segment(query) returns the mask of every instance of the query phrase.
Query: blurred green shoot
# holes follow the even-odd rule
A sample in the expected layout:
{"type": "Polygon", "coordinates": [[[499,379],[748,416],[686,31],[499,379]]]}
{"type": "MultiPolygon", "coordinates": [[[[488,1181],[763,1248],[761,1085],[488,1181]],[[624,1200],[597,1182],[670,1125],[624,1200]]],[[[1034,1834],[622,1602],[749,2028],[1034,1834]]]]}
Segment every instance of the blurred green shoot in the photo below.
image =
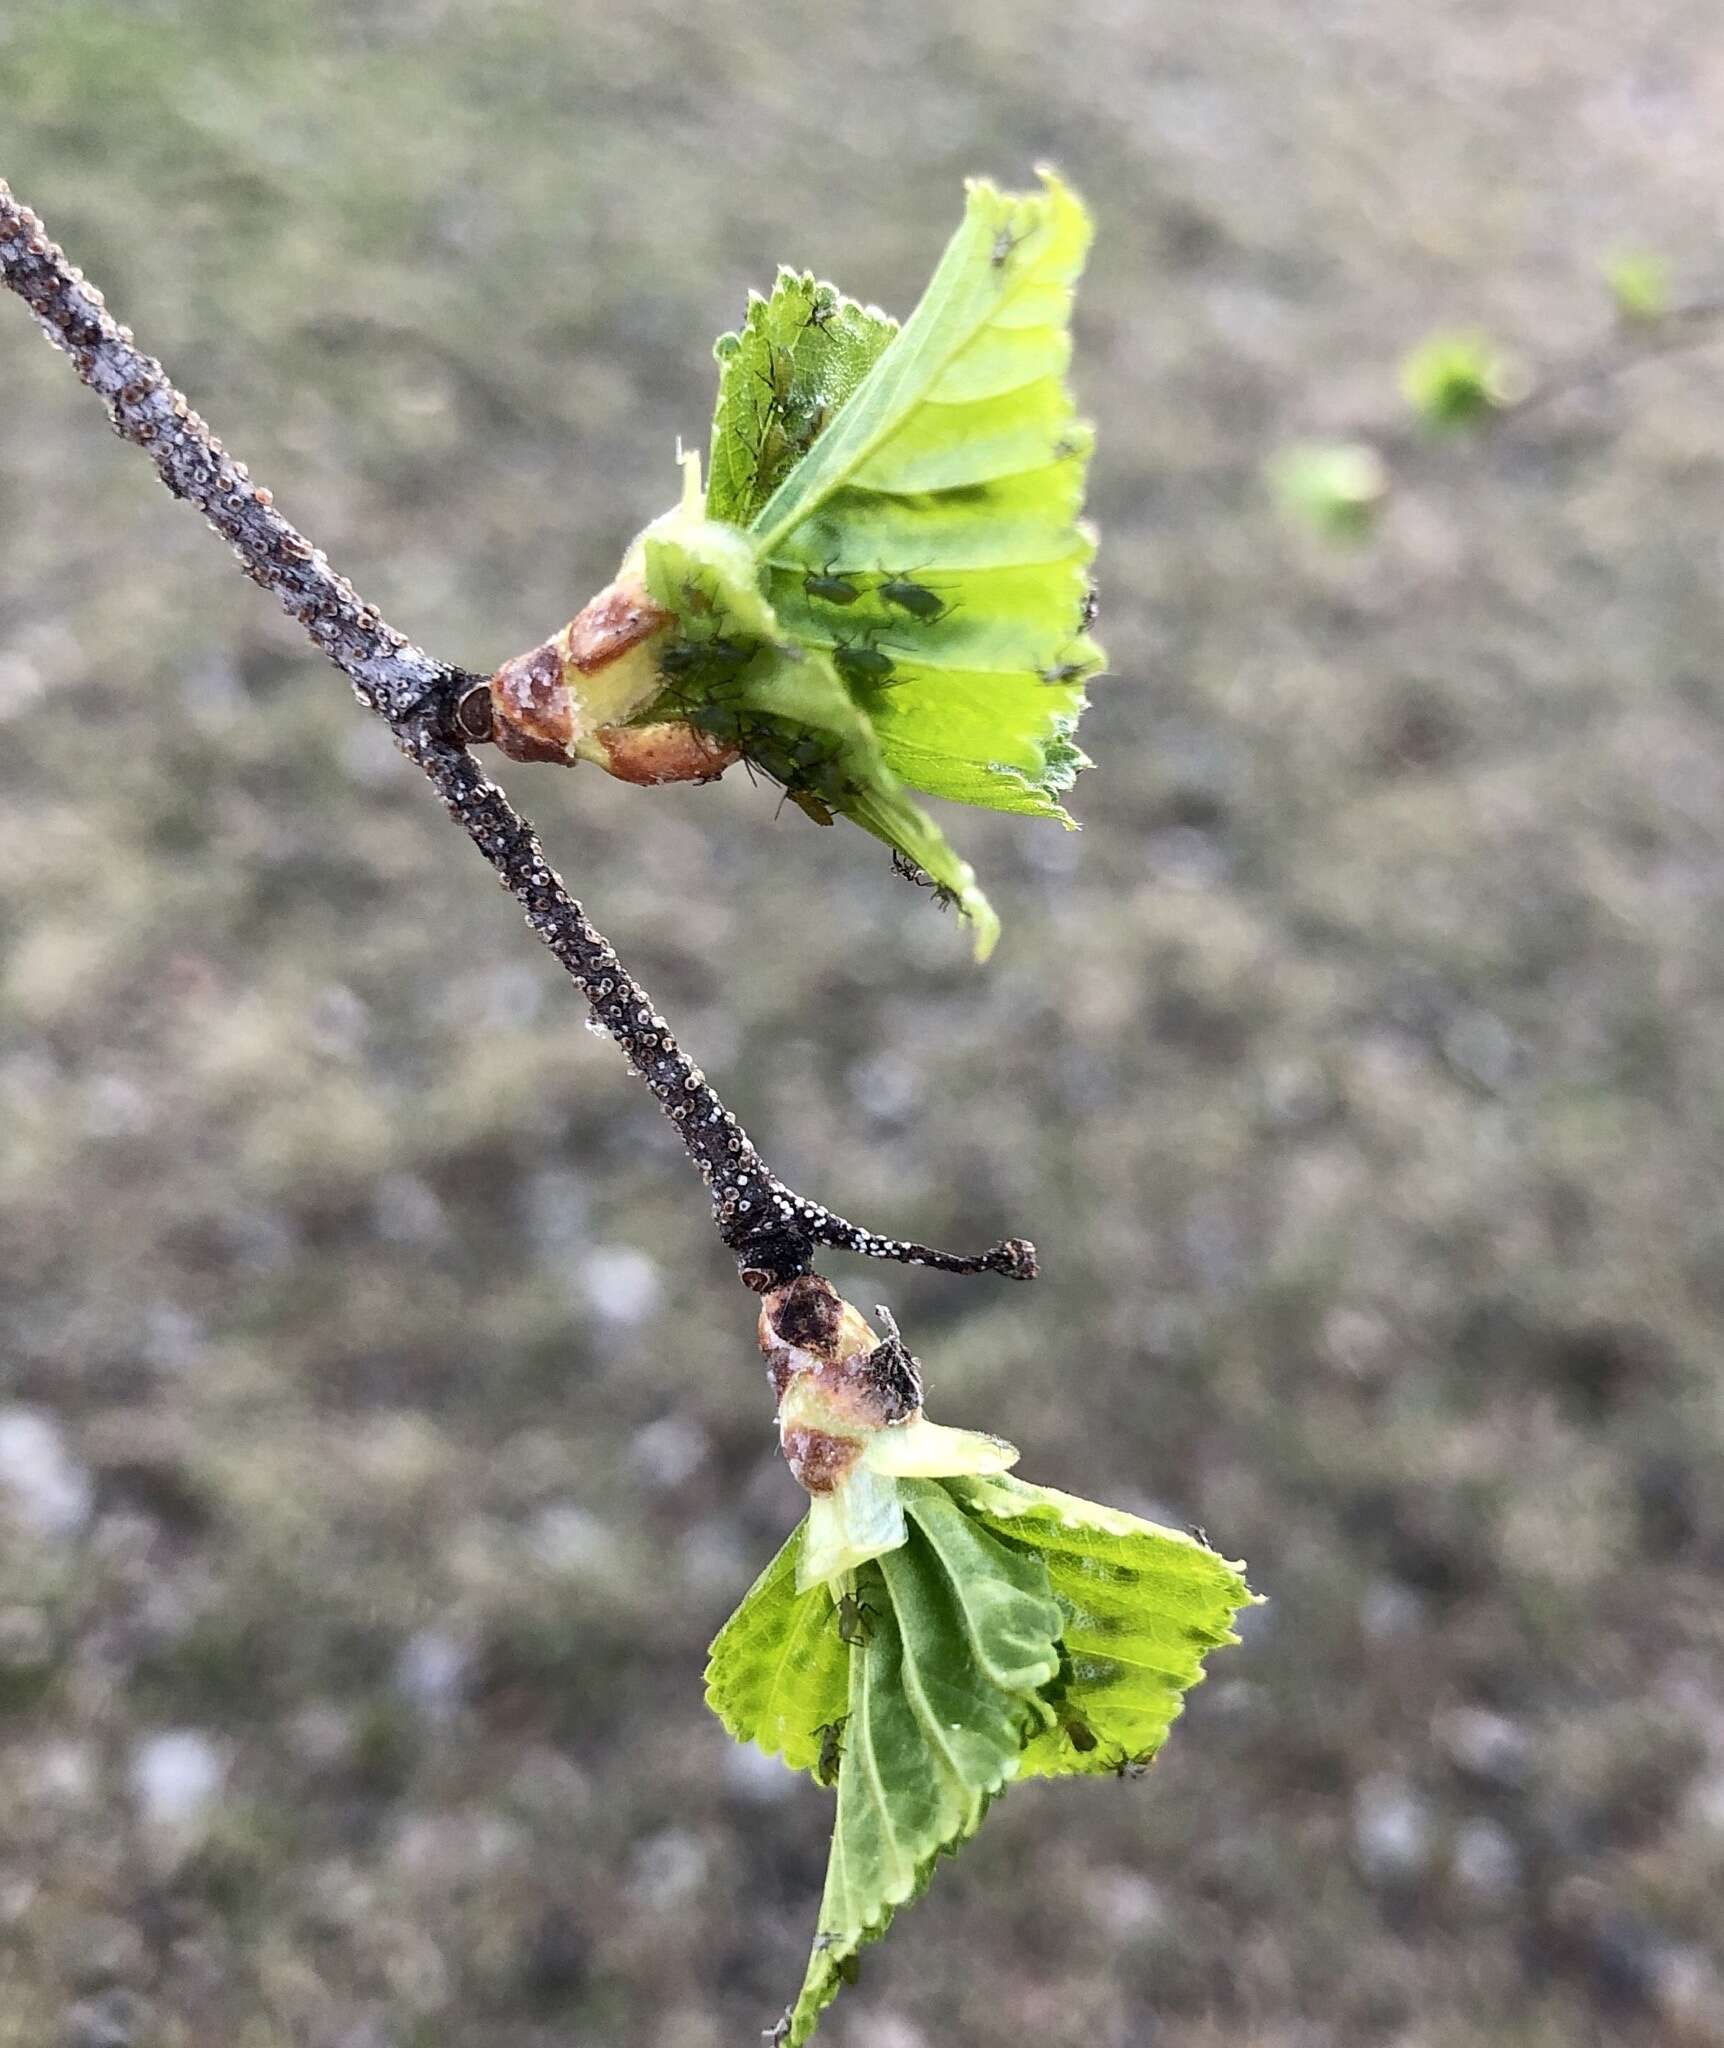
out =
{"type": "Polygon", "coordinates": [[[1268,464],[1268,481],[1282,512],[1293,522],[1332,542],[1348,543],[1366,540],[1373,532],[1391,480],[1388,469],[1377,449],[1364,442],[1307,442],[1293,444],[1278,452],[1268,464]]]}
{"type": "Polygon", "coordinates": [[[1403,358],[1399,381],[1402,393],[1426,427],[1441,431],[1470,426],[1506,408],[1523,394],[1525,380],[1506,353],[1486,336],[1476,332],[1454,332],[1431,335],[1403,358]]]}
{"type": "Polygon", "coordinates": [[[1672,303],[1668,263],[1655,253],[1640,250],[1628,250],[1612,253],[1604,262],[1601,270],[1619,320],[1626,325],[1648,324],[1664,319],[1671,311],[1672,303]]]}

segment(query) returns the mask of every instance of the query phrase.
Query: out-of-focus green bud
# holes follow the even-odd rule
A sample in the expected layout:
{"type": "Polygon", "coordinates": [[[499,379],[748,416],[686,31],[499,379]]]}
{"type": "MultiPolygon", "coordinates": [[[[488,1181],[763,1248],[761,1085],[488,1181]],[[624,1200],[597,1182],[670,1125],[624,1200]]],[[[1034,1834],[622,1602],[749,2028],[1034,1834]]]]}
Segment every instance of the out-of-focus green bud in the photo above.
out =
{"type": "Polygon", "coordinates": [[[1403,360],[1400,376],[1401,391],[1424,423],[1441,430],[1473,424],[1515,401],[1526,390],[1526,379],[1507,355],[1487,337],[1476,332],[1431,335],[1403,360]]]}
{"type": "Polygon", "coordinates": [[[1268,478],[1280,507],[1290,518],[1331,541],[1359,541],[1371,535],[1390,481],[1387,467],[1375,447],[1359,442],[1317,443],[1292,444],[1270,459],[1268,478]]]}
{"type": "Polygon", "coordinates": [[[1643,324],[1659,321],[1670,311],[1671,297],[1668,265],[1663,258],[1651,252],[1630,250],[1613,253],[1603,262],[1603,275],[1619,320],[1625,324],[1643,324]]]}

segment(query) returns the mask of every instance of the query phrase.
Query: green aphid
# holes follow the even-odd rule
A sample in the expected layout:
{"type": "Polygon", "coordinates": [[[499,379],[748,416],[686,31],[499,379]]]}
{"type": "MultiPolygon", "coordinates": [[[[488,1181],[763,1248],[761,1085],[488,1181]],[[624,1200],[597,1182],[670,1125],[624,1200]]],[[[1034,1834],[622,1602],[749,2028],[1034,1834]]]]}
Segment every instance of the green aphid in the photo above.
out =
{"type": "Polygon", "coordinates": [[[842,1758],[842,1738],[848,1715],[835,1721],[821,1725],[817,1732],[822,1740],[815,1772],[817,1781],[821,1786],[830,1788],[836,1785],[842,1758]]]}
{"type": "Polygon", "coordinates": [[[803,589],[809,598],[838,606],[847,607],[856,603],[861,595],[861,589],[845,575],[835,573],[829,563],[826,568],[818,572],[810,570],[803,578],[803,589]]]}
{"type": "Polygon", "coordinates": [[[850,1647],[865,1646],[872,1638],[875,1609],[852,1593],[844,1593],[836,1603],[837,1627],[840,1641],[850,1647]]]}
{"type": "Polygon", "coordinates": [[[840,644],[831,650],[833,663],[845,680],[859,686],[882,686],[889,683],[896,673],[896,665],[890,656],[870,645],[840,644]]]}
{"type": "Polygon", "coordinates": [[[771,393],[773,402],[781,408],[787,405],[791,394],[794,368],[791,351],[777,349],[768,343],[767,352],[767,371],[756,373],[771,393]]]}
{"type": "Polygon", "coordinates": [[[877,587],[877,592],[882,601],[926,622],[933,623],[944,617],[949,607],[935,591],[906,576],[899,575],[886,578],[877,587]]]}

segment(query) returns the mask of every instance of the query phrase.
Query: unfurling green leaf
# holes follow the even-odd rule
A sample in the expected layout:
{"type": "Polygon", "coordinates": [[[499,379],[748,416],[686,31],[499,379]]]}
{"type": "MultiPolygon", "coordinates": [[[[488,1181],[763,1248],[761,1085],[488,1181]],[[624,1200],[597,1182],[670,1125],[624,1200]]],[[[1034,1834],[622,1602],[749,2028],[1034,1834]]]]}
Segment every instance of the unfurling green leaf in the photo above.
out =
{"type": "Polygon", "coordinates": [[[755,1744],[768,1755],[780,1755],[791,1770],[817,1769],[823,1728],[841,1721],[846,1712],[850,1678],[850,1655],[834,1624],[834,1604],[824,1584],[798,1595],[794,1582],[807,1524],[800,1524],[747,1593],[711,1647],[706,1680],[708,1704],[737,1742],[755,1744]]]}
{"type": "Polygon", "coordinates": [[[905,1483],[910,1539],[857,1574],[858,1595],[867,1618],[867,1641],[853,1645],[828,1874],[807,1974],[789,2018],[791,2047],[808,2039],[861,1946],[882,1936],[896,1908],[922,1892],[940,1853],[953,1851],[976,1830],[991,1801],[1015,1772],[1027,1738],[1052,1718],[1040,1691],[1057,1676],[1060,1614],[1041,1564],[992,1540],[965,1516],[938,1482],[905,1483]]]}
{"type": "Polygon", "coordinates": [[[706,509],[708,517],[747,527],[834,417],[898,332],[898,323],[875,307],[863,307],[807,274],[782,269],[770,298],[752,295],[743,327],[714,344],[721,377],[709,452],[706,509]]]}
{"type": "Polygon", "coordinates": [[[630,715],[640,724],[685,718],[775,780],[819,823],[849,817],[924,872],[972,920],[979,957],[990,951],[998,924],[972,873],[909,791],[1071,824],[1060,800],[1086,762],[1073,735],[1104,654],[1090,636],[1093,537],[1078,519],[1092,438],[1066,388],[1072,294],[1091,233],[1081,201],[1047,172],[1042,192],[1016,196],[973,181],[964,218],[918,307],[903,328],[807,275],[787,271],[716,350],[722,368],[705,498],[659,520],[640,541],[653,600],[675,615],[677,629],[654,643],[664,691],[630,715]]]}
{"type": "Polygon", "coordinates": [[[880,1937],[897,1907],[921,1893],[940,1854],[956,1851],[1013,1777],[1141,1771],[1157,1751],[1209,1649],[1233,1642],[1232,1616],[1252,1598],[1239,1571],[1187,1535],[1006,1475],[900,1480],[907,1539],[860,1568],[837,1596],[825,1583],[795,1593],[804,1529],[799,1527],[713,1643],[707,1698],[731,1733],[838,1787],[831,1857],[808,1972],[780,2037],[793,2044],[807,2040],[865,1944],[880,1937]]]}
{"type": "Polygon", "coordinates": [[[1062,1611],[1061,1642],[1065,1657],[1054,1725],[1027,1746],[1019,1772],[1024,1777],[1095,1773],[1145,1765],[1156,1754],[1210,1650],[1238,1642],[1231,1625],[1234,1614],[1252,1599],[1241,1570],[1190,1536],[1079,1498],[1002,1476],[948,1481],[950,1493],[990,1533],[1042,1560],[1062,1611]]]}

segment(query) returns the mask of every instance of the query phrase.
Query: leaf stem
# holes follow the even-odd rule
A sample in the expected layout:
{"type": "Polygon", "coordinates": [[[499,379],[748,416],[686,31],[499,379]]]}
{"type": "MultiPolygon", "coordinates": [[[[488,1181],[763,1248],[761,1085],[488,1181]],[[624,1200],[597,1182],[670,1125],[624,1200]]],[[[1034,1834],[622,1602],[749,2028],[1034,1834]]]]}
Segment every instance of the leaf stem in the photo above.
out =
{"type": "Polygon", "coordinates": [[[678,1130],[712,1197],[716,1227],[748,1286],[760,1292],[806,1268],[817,1245],[962,1274],[989,1272],[1025,1280],[1037,1271],[1033,1246],[1008,1239],[977,1255],[959,1255],[865,1230],[788,1187],[767,1167],[737,1120],[678,1044],[651,1001],[550,865],[535,831],[473,761],[459,708],[482,679],[424,652],[382,618],[279,511],[172,384],[158,361],[142,353],[28,208],[0,181],[0,280],[26,303],[51,342],[69,356],[80,379],[105,401],[115,432],[147,453],[171,494],[192,503],[233,550],[245,574],[276,597],[429,779],[448,811],[489,864],[678,1130]]]}

